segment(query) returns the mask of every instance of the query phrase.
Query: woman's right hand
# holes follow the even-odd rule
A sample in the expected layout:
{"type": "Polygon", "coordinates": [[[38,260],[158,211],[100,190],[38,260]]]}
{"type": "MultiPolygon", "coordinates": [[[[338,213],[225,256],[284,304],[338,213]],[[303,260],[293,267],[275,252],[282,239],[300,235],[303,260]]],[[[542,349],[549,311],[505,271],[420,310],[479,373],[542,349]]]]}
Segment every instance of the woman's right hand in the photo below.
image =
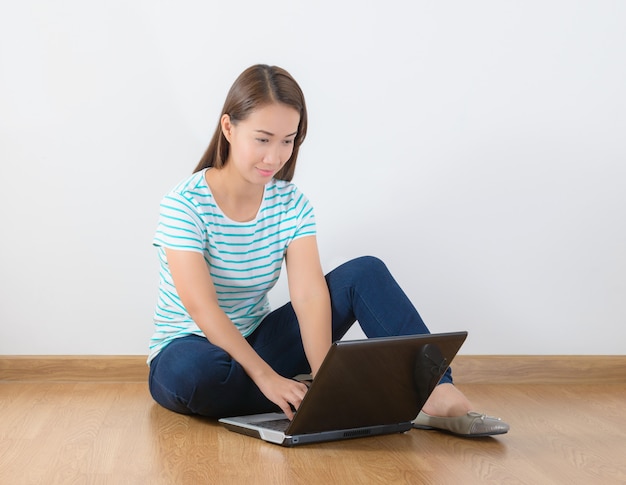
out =
{"type": "Polygon", "coordinates": [[[285,378],[274,372],[257,379],[256,383],[259,388],[268,399],[280,407],[287,417],[292,421],[294,414],[292,407],[297,411],[308,389],[305,384],[294,380],[285,378]]]}

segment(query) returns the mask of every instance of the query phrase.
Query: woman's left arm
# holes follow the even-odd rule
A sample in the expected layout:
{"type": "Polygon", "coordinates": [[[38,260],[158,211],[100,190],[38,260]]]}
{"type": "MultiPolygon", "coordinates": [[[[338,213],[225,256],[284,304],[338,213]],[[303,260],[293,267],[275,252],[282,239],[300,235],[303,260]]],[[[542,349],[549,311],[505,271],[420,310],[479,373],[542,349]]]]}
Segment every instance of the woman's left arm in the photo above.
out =
{"type": "Polygon", "coordinates": [[[286,264],[290,299],[298,319],[305,353],[312,370],[312,375],[315,376],[330,347],[332,338],[332,319],[330,298],[327,284],[321,266],[317,244],[316,236],[306,236],[293,241],[288,247],[286,257],[286,264]]]}

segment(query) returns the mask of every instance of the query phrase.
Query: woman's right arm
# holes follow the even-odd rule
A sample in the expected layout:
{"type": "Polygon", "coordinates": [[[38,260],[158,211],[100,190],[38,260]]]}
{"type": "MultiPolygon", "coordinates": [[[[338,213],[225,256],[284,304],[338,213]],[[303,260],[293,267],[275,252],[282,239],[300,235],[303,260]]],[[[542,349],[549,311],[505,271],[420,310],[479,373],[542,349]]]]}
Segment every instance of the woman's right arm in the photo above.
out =
{"type": "Polygon", "coordinates": [[[298,408],[306,392],[306,386],[291,379],[284,378],[275,372],[254,350],[219,306],[216,292],[207,266],[202,253],[165,248],[166,255],[173,281],[179,296],[188,313],[210,342],[226,351],[233,359],[239,363],[267,398],[279,406],[290,419],[294,416],[289,404],[298,408]]]}

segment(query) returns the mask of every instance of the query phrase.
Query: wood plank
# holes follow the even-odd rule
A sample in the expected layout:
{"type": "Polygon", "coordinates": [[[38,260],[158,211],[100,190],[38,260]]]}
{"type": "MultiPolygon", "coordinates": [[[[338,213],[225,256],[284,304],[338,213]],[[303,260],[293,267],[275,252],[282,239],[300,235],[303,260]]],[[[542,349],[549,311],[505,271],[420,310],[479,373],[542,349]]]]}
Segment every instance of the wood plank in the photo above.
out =
{"type": "Polygon", "coordinates": [[[494,438],[462,439],[434,431],[413,430],[408,433],[310,445],[289,449],[230,432],[213,420],[175,414],[156,405],[149,395],[147,383],[103,382],[5,382],[0,382],[0,483],[20,483],[181,484],[213,483],[228,484],[392,483],[457,484],[509,483],[514,484],[568,483],[573,485],[599,483],[606,485],[626,483],[626,415],[623,411],[626,389],[624,385],[562,384],[463,384],[459,385],[478,410],[501,416],[512,425],[510,433],[494,438]]]}
{"type": "MultiPolygon", "coordinates": [[[[453,363],[453,374],[456,383],[527,384],[553,383],[626,384],[626,356],[590,355],[481,355],[458,355],[453,363]]],[[[91,382],[146,382],[149,369],[146,363],[146,356],[0,356],[0,381],[91,382]]]]}

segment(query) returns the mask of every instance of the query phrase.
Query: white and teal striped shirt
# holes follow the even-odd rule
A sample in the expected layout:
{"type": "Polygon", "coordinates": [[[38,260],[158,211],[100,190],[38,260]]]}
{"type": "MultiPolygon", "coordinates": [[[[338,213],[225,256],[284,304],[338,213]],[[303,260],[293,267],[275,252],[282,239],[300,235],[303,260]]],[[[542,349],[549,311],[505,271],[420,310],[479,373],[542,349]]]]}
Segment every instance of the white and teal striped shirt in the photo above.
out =
{"type": "Polygon", "coordinates": [[[155,331],[150,344],[149,362],[173,339],[192,334],[203,335],[184,307],[173,284],[164,248],[194,251],[202,253],[211,274],[220,306],[244,337],[250,335],[270,311],[267,294],[279,278],[283,261],[288,245],[297,238],[316,234],[316,227],[313,209],[309,201],[293,183],[274,179],[266,185],[263,200],[256,218],[246,223],[231,221],[216,204],[202,170],[183,181],[162,199],[160,210],[160,216],[153,244],[157,247],[160,264],[159,296],[154,316],[155,331]]]}

